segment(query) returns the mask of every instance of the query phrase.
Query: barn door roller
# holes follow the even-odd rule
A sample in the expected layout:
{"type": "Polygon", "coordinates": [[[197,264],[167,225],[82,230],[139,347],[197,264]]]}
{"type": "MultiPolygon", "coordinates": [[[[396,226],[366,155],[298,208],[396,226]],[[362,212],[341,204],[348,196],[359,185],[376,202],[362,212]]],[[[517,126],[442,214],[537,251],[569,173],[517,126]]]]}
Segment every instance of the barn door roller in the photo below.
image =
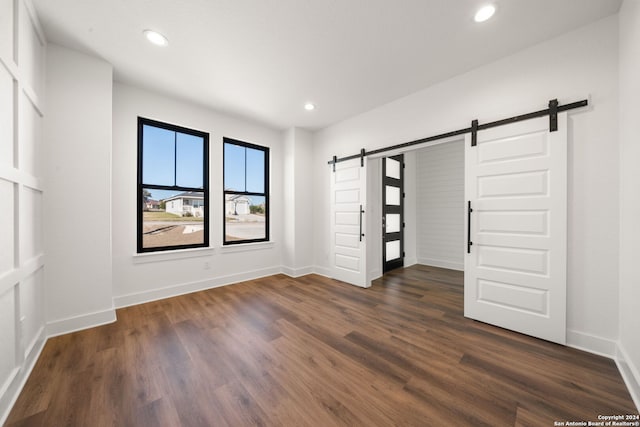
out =
{"type": "Polygon", "coordinates": [[[558,110],[558,99],[554,99],[549,101],[549,120],[550,132],[554,132],[558,130],[558,122],[557,118],[558,110]]]}
{"type": "Polygon", "coordinates": [[[477,134],[479,123],[478,125],[478,120],[474,120],[472,121],[471,130],[472,137],[471,140],[471,146],[476,146],[477,144],[477,134]]]}

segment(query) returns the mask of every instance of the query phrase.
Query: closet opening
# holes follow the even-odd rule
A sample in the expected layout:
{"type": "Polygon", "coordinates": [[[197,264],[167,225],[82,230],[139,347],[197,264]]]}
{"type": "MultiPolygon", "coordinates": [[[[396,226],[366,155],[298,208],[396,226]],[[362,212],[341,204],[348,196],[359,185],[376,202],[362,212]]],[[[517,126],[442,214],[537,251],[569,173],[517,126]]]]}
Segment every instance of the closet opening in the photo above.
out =
{"type": "Polygon", "coordinates": [[[459,271],[464,271],[464,206],[465,162],[464,140],[459,138],[439,141],[384,157],[368,159],[368,178],[369,220],[367,228],[372,244],[367,245],[368,271],[369,280],[373,280],[392,270],[417,264],[459,271]]]}

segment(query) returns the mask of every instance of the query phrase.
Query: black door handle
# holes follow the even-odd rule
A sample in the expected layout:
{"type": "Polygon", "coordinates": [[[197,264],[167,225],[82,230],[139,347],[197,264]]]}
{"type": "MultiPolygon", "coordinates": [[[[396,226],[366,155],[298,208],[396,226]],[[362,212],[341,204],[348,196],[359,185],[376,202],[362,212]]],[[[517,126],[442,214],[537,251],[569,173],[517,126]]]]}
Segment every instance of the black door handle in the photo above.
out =
{"type": "Polygon", "coordinates": [[[359,222],[359,239],[360,243],[362,241],[362,237],[366,236],[365,235],[362,231],[362,216],[365,211],[363,210],[362,205],[360,205],[359,222]]]}
{"type": "Polygon", "coordinates": [[[467,227],[468,225],[467,232],[467,253],[471,253],[471,247],[473,243],[472,244],[471,237],[471,213],[474,211],[471,207],[471,201],[468,201],[467,220],[467,227]]]}

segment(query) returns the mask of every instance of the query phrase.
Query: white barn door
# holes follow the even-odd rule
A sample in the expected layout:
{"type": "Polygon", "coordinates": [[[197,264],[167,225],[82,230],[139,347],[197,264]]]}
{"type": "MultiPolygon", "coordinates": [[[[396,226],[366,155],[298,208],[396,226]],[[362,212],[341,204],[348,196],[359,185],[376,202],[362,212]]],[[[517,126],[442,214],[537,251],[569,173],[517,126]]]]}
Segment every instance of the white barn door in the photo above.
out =
{"type": "Polygon", "coordinates": [[[561,344],[566,343],[566,261],[567,205],[567,113],[560,113],[558,117],[558,131],[549,132],[549,117],[544,117],[479,131],[477,135],[477,146],[471,147],[471,136],[467,135],[465,143],[466,180],[465,187],[466,200],[472,210],[465,215],[465,226],[471,245],[465,245],[464,312],[467,317],[561,344]]]}
{"type": "Polygon", "coordinates": [[[331,199],[331,251],[330,256],[331,274],[333,278],[361,287],[370,287],[366,273],[365,217],[366,201],[366,161],[362,167],[360,158],[335,164],[335,173],[330,168],[331,191],[330,195],[331,199]]]}

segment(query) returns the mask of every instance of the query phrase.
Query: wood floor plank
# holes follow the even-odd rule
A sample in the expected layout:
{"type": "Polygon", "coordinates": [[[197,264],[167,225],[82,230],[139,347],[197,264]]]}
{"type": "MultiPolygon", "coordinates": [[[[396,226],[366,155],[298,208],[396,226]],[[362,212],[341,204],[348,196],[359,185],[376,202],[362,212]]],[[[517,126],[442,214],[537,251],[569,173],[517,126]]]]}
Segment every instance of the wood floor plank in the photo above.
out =
{"type": "Polygon", "coordinates": [[[556,421],[597,421],[597,414],[637,414],[614,361],[463,318],[463,276],[460,272],[418,265],[390,272],[366,290],[314,274],[295,279],[278,275],[117,310],[116,323],[49,339],[7,421],[7,426],[380,426],[468,425],[479,426],[550,426],[556,421]]]}

